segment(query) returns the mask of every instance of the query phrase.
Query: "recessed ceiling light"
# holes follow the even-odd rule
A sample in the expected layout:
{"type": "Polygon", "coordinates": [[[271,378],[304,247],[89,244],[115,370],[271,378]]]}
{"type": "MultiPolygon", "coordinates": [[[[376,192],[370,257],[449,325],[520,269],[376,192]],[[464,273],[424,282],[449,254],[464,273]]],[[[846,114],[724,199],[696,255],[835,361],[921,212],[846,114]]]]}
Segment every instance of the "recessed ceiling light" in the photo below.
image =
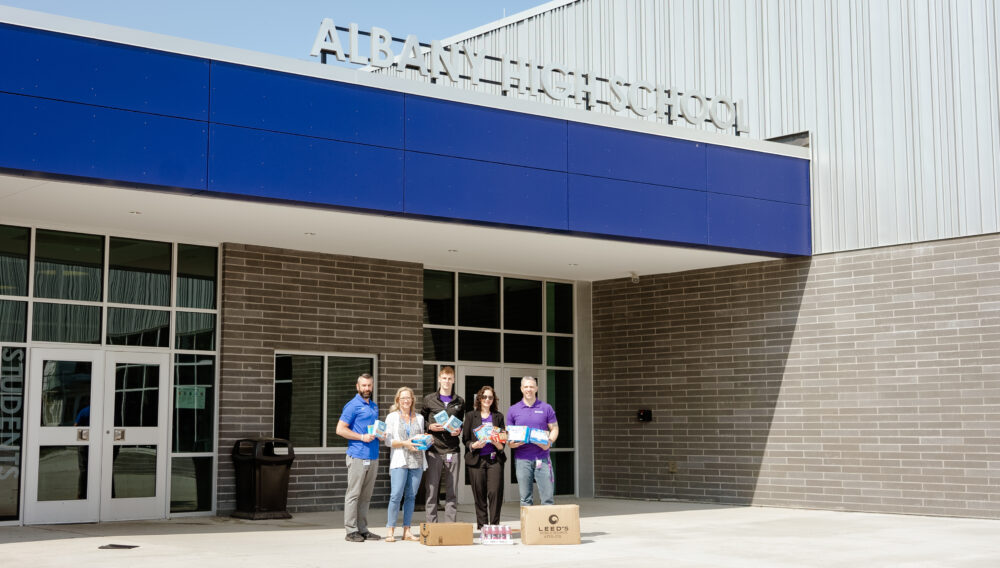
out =
{"type": "Polygon", "coordinates": [[[142,213],[141,211],[131,210],[133,211],[129,211],[129,214],[137,215],[141,215],[142,213]]]}
{"type": "Polygon", "coordinates": [[[314,232],[305,232],[304,235],[309,236],[316,236],[316,233],[314,232]]]}
{"type": "Polygon", "coordinates": [[[573,267],[575,267],[579,265],[576,263],[569,263],[568,266],[573,267]]]}
{"type": "Polygon", "coordinates": [[[453,253],[457,253],[458,251],[458,249],[448,249],[448,252],[453,253]]]}

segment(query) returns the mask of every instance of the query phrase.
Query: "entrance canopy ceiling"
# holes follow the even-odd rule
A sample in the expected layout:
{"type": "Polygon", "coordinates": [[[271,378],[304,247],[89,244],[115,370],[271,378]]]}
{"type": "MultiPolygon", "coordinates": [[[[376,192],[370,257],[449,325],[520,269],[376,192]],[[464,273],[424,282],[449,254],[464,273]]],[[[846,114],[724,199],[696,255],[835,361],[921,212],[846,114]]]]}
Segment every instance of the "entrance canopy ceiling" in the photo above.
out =
{"type": "Polygon", "coordinates": [[[674,272],[769,260],[774,257],[532,231],[306,207],[109,186],[14,175],[0,175],[0,224],[30,224],[38,227],[199,244],[230,242],[421,263],[428,267],[589,281],[626,277],[634,272],[640,275],[674,272]]]}

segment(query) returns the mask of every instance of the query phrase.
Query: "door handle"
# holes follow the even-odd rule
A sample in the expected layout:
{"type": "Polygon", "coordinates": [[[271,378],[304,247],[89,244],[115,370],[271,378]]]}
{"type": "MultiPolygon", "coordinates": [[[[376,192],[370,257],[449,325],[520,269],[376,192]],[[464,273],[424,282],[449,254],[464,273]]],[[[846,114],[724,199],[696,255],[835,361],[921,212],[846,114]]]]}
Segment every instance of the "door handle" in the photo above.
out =
{"type": "Polygon", "coordinates": [[[116,441],[124,441],[125,439],[125,429],[115,429],[114,432],[113,440],[116,441]]]}
{"type": "Polygon", "coordinates": [[[77,438],[76,436],[77,441],[89,441],[89,428],[79,428],[77,431],[77,438]]]}

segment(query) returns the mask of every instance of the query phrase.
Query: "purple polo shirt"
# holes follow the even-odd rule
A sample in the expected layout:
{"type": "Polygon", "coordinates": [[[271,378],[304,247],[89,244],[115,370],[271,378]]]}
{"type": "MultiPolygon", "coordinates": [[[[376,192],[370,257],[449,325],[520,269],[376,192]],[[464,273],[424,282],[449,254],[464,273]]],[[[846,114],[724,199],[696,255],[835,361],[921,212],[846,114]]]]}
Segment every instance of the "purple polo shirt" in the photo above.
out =
{"type": "MultiPolygon", "coordinates": [[[[548,431],[548,425],[557,423],[556,415],[552,407],[546,403],[536,399],[534,405],[529,407],[524,404],[523,400],[510,407],[507,417],[507,425],[521,425],[548,431]]],[[[529,443],[512,450],[515,459],[533,460],[538,459],[548,459],[549,451],[545,450],[534,444],[529,443]]]]}

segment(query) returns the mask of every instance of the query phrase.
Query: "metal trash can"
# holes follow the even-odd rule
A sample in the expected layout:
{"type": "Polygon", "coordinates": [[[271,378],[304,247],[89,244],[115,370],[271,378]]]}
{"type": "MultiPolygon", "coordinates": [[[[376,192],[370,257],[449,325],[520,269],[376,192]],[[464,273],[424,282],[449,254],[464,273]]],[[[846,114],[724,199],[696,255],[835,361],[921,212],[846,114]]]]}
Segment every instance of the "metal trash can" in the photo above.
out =
{"type": "Polygon", "coordinates": [[[235,471],[236,493],[236,510],[232,513],[233,517],[256,520],[267,519],[283,519],[292,517],[287,511],[287,500],[290,469],[294,458],[294,450],[291,443],[287,440],[272,438],[240,439],[233,445],[232,456],[235,471]]]}

